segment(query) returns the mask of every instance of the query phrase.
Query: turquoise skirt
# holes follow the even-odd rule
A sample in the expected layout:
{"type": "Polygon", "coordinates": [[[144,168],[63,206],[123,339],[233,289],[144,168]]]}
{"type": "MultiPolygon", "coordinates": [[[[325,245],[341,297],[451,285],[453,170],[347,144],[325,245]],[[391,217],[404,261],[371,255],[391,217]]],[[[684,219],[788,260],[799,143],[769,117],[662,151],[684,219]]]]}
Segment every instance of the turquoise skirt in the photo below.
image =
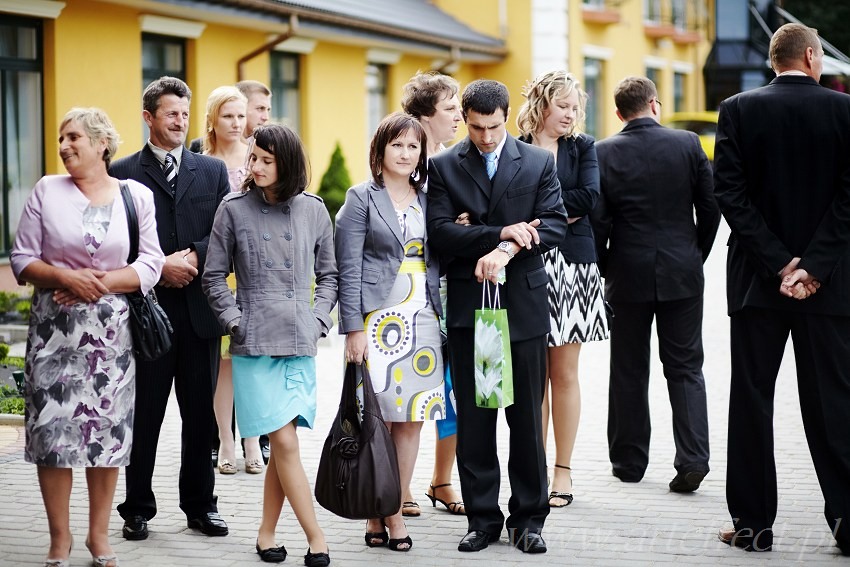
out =
{"type": "Polygon", "coordinates": [[[283,357],[232,355],[232,368],[236,419],[242,437],[252,437],[273,432],[297,419],[297,425],[312,428],[316,411],[316,370],[314,357],[305,356],[283,357]]]}

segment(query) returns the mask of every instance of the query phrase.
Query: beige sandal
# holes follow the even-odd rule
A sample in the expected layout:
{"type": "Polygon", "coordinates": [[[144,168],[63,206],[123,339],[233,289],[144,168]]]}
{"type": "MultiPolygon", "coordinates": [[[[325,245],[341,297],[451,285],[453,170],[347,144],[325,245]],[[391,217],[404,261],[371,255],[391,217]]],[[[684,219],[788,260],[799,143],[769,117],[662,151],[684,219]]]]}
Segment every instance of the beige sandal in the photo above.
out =
{"type": "Polygon", "coordinates": [[[263,471],[263,465],[260,459],[245,460],[245,469],[246,473],[253,474],[261,474],[263,471]]]}
{"type": "Polygon", "coordinates": [[[226,459],[219,459],[218,469],[220,474],[227,475],[231,475],[236,474],[237,470],[236,466],[233,463],[226,459]]]}

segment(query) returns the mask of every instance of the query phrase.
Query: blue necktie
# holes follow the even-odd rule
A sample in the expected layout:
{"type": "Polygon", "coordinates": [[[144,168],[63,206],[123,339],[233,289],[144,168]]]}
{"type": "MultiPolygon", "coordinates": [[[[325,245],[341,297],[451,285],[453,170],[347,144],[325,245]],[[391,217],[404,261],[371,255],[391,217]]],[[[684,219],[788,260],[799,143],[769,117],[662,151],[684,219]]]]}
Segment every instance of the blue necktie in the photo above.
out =
{"type": "Polygon", "coordinates": [[[492,179],[496,172],[497,167],[496,162],[497,156],[495,152],[483,153],[482,156],[484,158],[486,167],[486,171],[489,179],[493,180],[492,179]]]}

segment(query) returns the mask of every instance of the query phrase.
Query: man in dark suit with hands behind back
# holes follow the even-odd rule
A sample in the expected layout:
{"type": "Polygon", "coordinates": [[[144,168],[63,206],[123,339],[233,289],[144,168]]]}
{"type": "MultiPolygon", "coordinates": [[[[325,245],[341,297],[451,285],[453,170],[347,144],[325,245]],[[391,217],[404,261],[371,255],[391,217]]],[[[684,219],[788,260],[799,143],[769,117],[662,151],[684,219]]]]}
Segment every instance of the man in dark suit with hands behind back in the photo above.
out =
{"type": "Polygon", "coordinates": [[[819,86],[824,53],[816,31],[800,24],[786,24],[776,31],[770,42],[770,63],[777,76],[768,85],[733,96],[721,103],[715,151],[715,195],[731,229],[727,265],[727,290],[731,345],[731,374],[726,497],[734,528],[719,533],[722,542],[752,551],[770,551],[777,506],[776,470],[773,452],[773,406],[776,377],[790,332],[793,344],[802,417],[810,452],[824,498],[826,520],[844,556],[850,553],[850,309],[850,96],[819,86]]]}

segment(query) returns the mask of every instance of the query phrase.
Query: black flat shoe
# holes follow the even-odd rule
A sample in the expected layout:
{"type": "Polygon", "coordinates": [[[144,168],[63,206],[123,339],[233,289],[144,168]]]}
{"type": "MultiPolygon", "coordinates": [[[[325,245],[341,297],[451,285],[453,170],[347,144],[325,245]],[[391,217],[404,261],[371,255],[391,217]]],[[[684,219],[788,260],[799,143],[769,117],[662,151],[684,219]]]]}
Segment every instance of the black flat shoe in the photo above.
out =
{"type": "Polygon", "coordinates": [[[488,547],[490,543],[493,543],[499,540],[499,535],[495,535],[484,531],[470,531],[463,537],[458,546],[458,551],[465,552],[475,552],[480,551],[488,547]]]}
{"type": "Polygon", "coordinates": [[[195,518],[191,518],[186,521],[189,528],[196,529],[208,536],[224,536],[228,535],[229,531],[226,523],[217,512],[209,512],[195,518]]]}
{"type": "Polygon", "coordinates": [[[256,542],[256,551],[263,562],[277,563],[282,562],[286,559],[287,552],[284,546],[277,547],[273,547],[265,549],[260,549],[258,541],[256,542]]]}
{"type": "Polygon", "coordinates": [[[412,540],[409,535],[404,538],[398,539],[389,539],[388,544],[387,543],[389,549],[394,551],[403,552],[408,552],[412,548],[413,544],[412,540]],[[400,547],[404,545],[408,547],[400,547]]]}
{"type": "Polygon", "coordinates": [[[330,563],[329,552],[317,553],[312,553],[308,546],[308,551],[304,558],[304,565],[307,567],[327,567],[330,563]]]}
{"type": "Polygon", "coordinates": [[[262,435],[259,442],[263,461],[267,466],[270,458],[270,449],[269,440],[267,435],[262,435]]]}
{"type": "Polygon", "coordinates": [[[147,522],[146,518],[140,515],[135,515],[125,520],[122,530],[122,534],[125,539],[135,541],[147,539],[149,534],[147,522]]]}

